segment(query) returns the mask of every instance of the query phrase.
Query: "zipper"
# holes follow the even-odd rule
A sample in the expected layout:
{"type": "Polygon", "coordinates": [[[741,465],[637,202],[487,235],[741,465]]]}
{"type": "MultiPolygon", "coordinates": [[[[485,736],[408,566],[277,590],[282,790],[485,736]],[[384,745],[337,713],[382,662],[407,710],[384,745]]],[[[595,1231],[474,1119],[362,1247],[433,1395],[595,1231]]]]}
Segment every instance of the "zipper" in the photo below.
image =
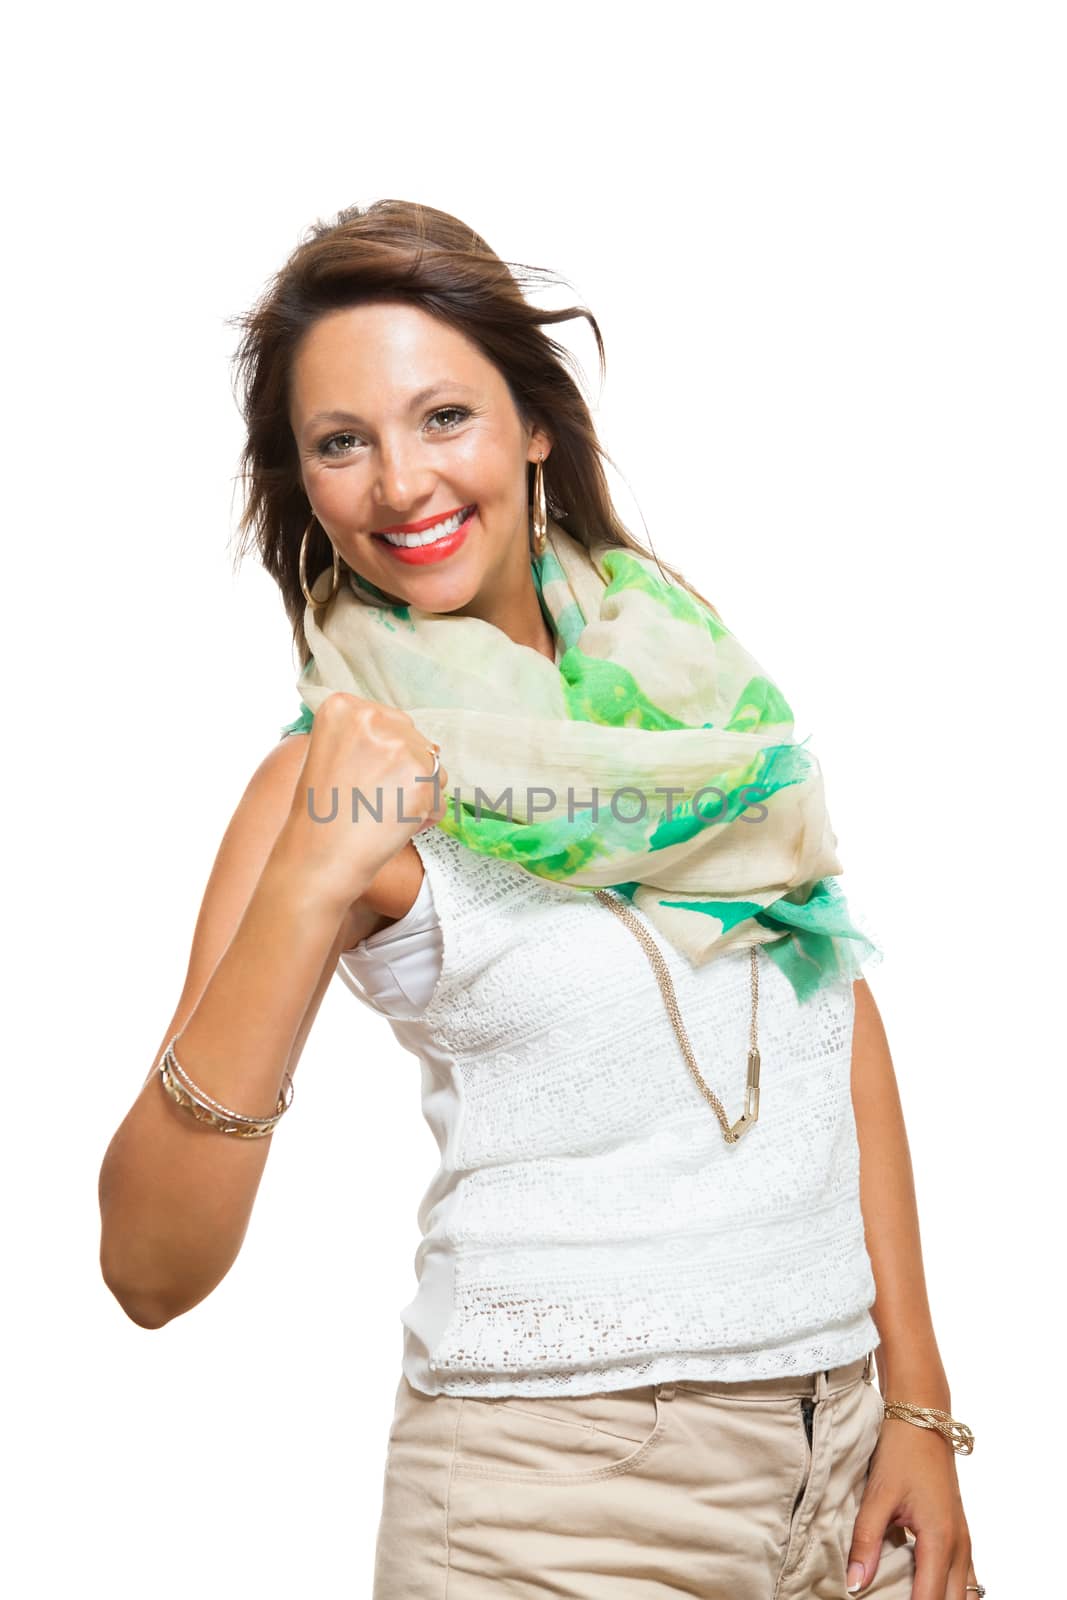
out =
{"type": "Polygon", "coordinates": [[[806,1436],[810,1450],[813,1443],[813,1430],[814,1400],[802,1396],[801,1403],[802,1414],[806,1436]]]}
{"type": "Polygon", "coordinates": [[[807,1492],[813,1461],[813,1420],[815,1405],[814,1398],[801,1397],[801,1413],[808,1446],[808,1462],[802,1477],[802,1482],[795,1498],[791,1515],[795,1516],[807,1492]]]}

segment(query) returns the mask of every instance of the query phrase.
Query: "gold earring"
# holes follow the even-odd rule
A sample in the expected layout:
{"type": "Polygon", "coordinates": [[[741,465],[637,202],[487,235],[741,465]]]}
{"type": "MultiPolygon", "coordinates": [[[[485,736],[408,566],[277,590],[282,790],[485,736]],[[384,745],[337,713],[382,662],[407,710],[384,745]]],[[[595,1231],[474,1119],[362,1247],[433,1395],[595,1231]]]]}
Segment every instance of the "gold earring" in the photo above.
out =
{"type": "Polygon", "coordinates": [[[535,475],[532,529],[533,534],[532,545],[533,554],[538,560],[544,555],[547,545],[547,511],[543,475],[543,463],[544,457],[542,452],[538,459],[535,475]]]}
{"type": "Polygon", "coordinates": [[[302,537],[299,555],[299,578],[302,591],[309,606],[314,607],[326,604],[336,593],[340,583],[340,557],[336,546],[330,540],[333,553],[333,585],[328,595],[317,601],[313,597],[307,586],[307,538],[316,519],[313,513],[302,537]]]}

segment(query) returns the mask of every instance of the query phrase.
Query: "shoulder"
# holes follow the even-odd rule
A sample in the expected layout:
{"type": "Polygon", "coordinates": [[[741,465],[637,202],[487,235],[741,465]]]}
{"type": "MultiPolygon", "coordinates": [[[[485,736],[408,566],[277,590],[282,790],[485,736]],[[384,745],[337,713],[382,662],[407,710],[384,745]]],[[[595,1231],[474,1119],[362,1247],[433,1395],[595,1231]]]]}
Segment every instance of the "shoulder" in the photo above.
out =
{"type": "Polygon", "coordinates": [[[225,920],[231,919],[235,910],[242,910],[252,895],[292,811],[306,757],[309,740],[307,735],[286,737],[270,748],[247,778],[223,832],[207,887],[208,907],[223,907],[225,920]]]}
{"type": "Polygon", "coordinates": [[[303,767],[310,742],[310,733],[293,733],[282,738],[269,750],[252,775],[251,784],[261,783],[268,786],[274,783],[282,783],[291,775],[292,779],[291,790],[295,785],[295,781],[303,767]]]}
{"type": "Polygon", "coordinates": [[[248,778],[224,836],[222,848],[225,856],[246,855],[262,866],[289,814],[306,757],[309,735],[292,735],[281,740],[269,750],[248,778]]]}

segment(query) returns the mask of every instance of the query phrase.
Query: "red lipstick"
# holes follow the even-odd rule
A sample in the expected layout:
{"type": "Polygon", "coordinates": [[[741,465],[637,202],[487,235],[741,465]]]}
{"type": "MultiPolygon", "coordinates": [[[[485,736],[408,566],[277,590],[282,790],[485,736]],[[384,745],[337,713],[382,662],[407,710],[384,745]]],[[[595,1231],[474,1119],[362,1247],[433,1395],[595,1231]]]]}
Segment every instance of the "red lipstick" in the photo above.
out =
{"type": "Polygon", "coordinates": [[[375,531],[379,534],[389,533],[400,534],[424,532],[436,523],[447,519],[470,507],[458,506],[445,513],[438,513],[413,523],[397,525],[392,525],[375,531]]]}
{"type": "Polygon", "coordinates": [[[374,536],[381,550],[402,563],[412,565],[422,565],[436,563],[446,559],[459,549],[466,539],[475,519],[477,507],[467,507],[467,513],[457,529],[435,540],[419,545],[407,546],[394,544],[382,536],[383,532],[410,533],[420,532],[448,519],[440,516],[426,519],[419,523],[387,530],[382,530],[374,536]]]}

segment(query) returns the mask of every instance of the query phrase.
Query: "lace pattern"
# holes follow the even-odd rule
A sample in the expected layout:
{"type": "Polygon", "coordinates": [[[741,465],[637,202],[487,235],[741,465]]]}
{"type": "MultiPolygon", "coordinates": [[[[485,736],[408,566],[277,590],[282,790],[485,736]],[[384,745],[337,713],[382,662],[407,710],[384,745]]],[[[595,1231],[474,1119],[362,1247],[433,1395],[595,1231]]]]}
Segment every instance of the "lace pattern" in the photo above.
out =
{"type": "MultiPolygon", "coordinates": [[[[518,867],[476,855],[437,829],[414,838],[428,875],[442,936],[440,972],[420,1015],[391,1018],[396,1037],[423,1062],[423,1108],[438,1141],[442,1162],[419,1207],[418,1293],[402,1311],[408,1381],[429,1393],[581,1393],[679,1377],[737,1379],[813,1370],[853,1359],[879,1343],[869,1311],[875,1292],[859,1204],[859,1160],[849,1088],[854,994],[845,978],[801,1006],[784,974],[766,957],[760,960],[759,1042],[762,1056],[760,1119],[738,1144],[729,1147],[684,1062],[645,953],[629,931],[588,893],[529,876],[518,867]]],[[[750,1007],[748,951],[730,950],[698,969],[660,939],[700,1069],[733,1117],[743,1106],[750,1007]]]]}

